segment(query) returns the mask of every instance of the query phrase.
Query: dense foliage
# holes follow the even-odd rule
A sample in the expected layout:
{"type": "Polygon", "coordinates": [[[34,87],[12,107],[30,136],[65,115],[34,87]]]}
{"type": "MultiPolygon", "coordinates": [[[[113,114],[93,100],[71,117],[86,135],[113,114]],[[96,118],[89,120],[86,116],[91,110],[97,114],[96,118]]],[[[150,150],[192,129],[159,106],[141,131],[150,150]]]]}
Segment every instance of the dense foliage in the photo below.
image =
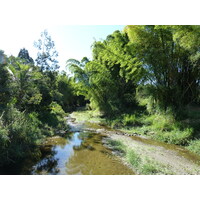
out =
{"type": "Polygon", "coordinates": [[[72,71],[78,92],[85,96],[90,101],[89,108],[100,111],[108,120],[109,124],[117,128],[129,127],[125,130],[152,136],[157,139],[167,142],[178,144],[188,144],[190,139],[199,138],[200,136],[199,118],[195,118],[194,110],[199,107],[200,99],[200,55],[199,50],[200,42],[199,38],[200,30],[200,26],[168,26],[152,25],[134,26],[130,25],[125,27],[122,32],[116,31],[104,40],[94,42],[92,48],[93,56],[92,61],[84,58],[81,62],[71,59],[67,61],[67,67],[72,71]]]}
{"type": "Polygon", "coordinates": [[[55,49],[54,43],[50,39],[50,37],[46,31],[42,35],[42,37],[48,37],[48,42],[41,53],[41,43],[38,47],[39,51],[36,61],[36,65],[26,49],[21,49],[17,57],[12,56],[8,57],[1,50],[0,79],[0,158],[0,165],[12,163],[23,158],[33,152],[34,152],[35,147],[43,138],[57,134],[67,130],[66,120],[65,122],[66,113],[73,109],[80,104],[84,104],[83,98],[76,96],[74,90],[74,83],[65,73],[57,72],[58,67],[56,62],[50,53],[52,48],[55,49]],[[40,55],[48,55],[45,59],[40,55]]]}
{"type": "MultiPolygon", "coordinates": [[[[86,104],[88,109],[97,110],[107,119],[111,121],[111,125],[118,128],[122,126],[140,128],[136,130],[145,134],[158,134],[153,138],[177,144],[187,144],[189,139],[200,137],[199,115],[189,108],[194,105],[199,110],[200,98],[200,26],[130,26],[125,27],[122,32],[116,31],[103,40],[94,42],[92,46],[93,56],[91,60],[85,57],[80,61],[73,59],[68,60],[66,66],[71,72],[70,77],[64,72],[58,71],[59,65],[57,59],[58,53],[55,48],[55,44],[46,30],[41,33],[41,38],[33,45],[39,50],[35,62],[30,56],[27,49],[22,48],[17,57],[12,56],[8,57],[0,50],[0,165],[13,162],[22,158],[31,152],[43,137],[54,135],[67,128],[65,120],[66,113],[86,104]]],[[[199,141],[190,144],[194,149],[198,149],[199,141]]]]}
{"type": "Polygon", "coordinates": [[[197,48],[199,41],[195,39],[199,31],[199,26],[127,26],[125,30],[130,39],[130,48],[136,53],[138,58],[142,61],[148,73],[147,79],[150,83],[149,92],[160,107],[166,110],[168,106],[176,109],[193,102],[198,102],[199,94],[199,61],[198,53],[199,49],[197,48]]]}
{"type": "Polygon", "coordinates": [[[80,86],[80,90],[90,101],[92,108],[97,108],[107,114],[117,113],[129,108],[133,109],[136,104],[136,93],[138,93],[138,97],[149,98],[149,103],[153,104],[153,109],[159,109],[165,111],[170,108],[175,112],[179,111],[185,106],[192,103],[199,103],[199,79],[200,75],[199,64],[199,41],[198,37],[200,32],[199,26],[155,26],[126,26],[123,32],[117,31],[110,35],[103,41],[94,42],[92,50],[94,59],[85,61],[68,60],[67,65],[71,70],[74,75],[76,81],[80,86]]]}
{"type": "Polygon", "coordinates": [[[91,61],[85,58],[80,63],[75,60],[68,60],[67,65],[71,70],[72,73],[74,73],[75,80],[79,86],[79,91],[86,96],[86,97],[90,102],[90,106],[94,109],[98,109],[108,116],[134,107],[136,103],[135,98],[136,87],[144,73],[141,63],[135,56],[128,48],[128,43],[129,41],[126,34],[116,31],[112,35],[108,36],[106,40],[102,42],[95,42],[93,45],[93,60],[91,61]]]}

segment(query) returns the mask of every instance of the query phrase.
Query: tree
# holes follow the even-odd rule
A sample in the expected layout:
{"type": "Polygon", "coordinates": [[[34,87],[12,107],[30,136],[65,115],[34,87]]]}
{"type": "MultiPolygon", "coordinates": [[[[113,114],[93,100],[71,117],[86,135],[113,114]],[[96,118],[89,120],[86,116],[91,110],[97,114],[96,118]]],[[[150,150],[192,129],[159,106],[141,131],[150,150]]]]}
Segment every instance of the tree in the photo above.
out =
{"type": "Polygon", "coordinates": [[[0,65],[5,65],[6,63],[6,59],[4,53],[4,51],[0,50],[0,65]]]}
{"type": "Polygon", "coordinates": [[[75,59],[71,59],[67,60],[66,64],[66,68],[70,69],[69,70],[73,75],[74,81],[76,86],[75,86],[77,90],[77,95],[82,95],[87,96],[89,84],[89,75],[85,70],[85,68],[86,64],[90,62],[88,58],[86,57],[85,57],[80,61],[79,61],[75,59]]]}
{"type": "Polygon", "coordinates": [[[36,64],[41,68],[41,71],[55,71],[59,69],[58,61],[55,59],[58,57],[58,53],[55,48],[55,44],[53,40],[52,42],[51,36],[48,34],[47,30],[44,30],[41,34],[41,38],[37,41],[39,42],[34,42],[34,46],[39,50],[37,56],[36,60],[36,64]]]}
{"type": "Polygon", "coordinates": [[[34,64],[34,60],[29,56],[28,49],[27,51],[24,47],[23,49],[20,49],[20,51],[18,55],[19,58],[23,60],[23,64],[26,64],[24,65],[29,64],[35,65],[34,64]]]}
{"type": "MultiPolygon", "coordinates": [[[[192,62],[191,57],[193,52],[188,50],[190,49],[184,47],[183,38],[180,33],[180,29],[185,29],[184,27],[180,28],[180,26],[128,26],[124,29],[130,40],[130,47],[137,57],[142,63],[148,73],[147,76],[148,80],[147,83],[151,83],[151,94],[157,103],[161,108],[165,110],[169,107],[172,107],[176,109],[180,109],[183,106],[195,101],[197,96],[198,80],[199,72],[197,63],[192,62]]],[[[191,33],[187,36],[187,40],[192,38],[191,33]]],[[[191,42],[189,43],[194,47],[191,42]]]]}
{"type": "Polygon", "coordinates": [[[66,65],[69,66],[79,87],[82,94],[86,96],[86,98],[90,100],[90,104],[92,108],[101,110],[105,115],[111,115],[122,111],[131,107],[135,106],[135,94],[136,86],[142,77],[144,70],[141,65],[141,64],[128,48],[128,43],[129,41],[127,35],[120,32],[121,31],[117,31],[110,35],[103,41],[98,41],[93,44],[93,60],[85,63],[83,61],[69,60],[66,65]]]}
{"type": "Polygon", "coordinates": [[[0,51],[0,111],[3,108],[5,108],[9,102],[10,102],[12,97],[11,88],[11,75],[8,70],[7,67],[7,57],[5,56],[3,51],[0,51]]]}
{"type": "Polygon", "coordinates": [[[31,154],[37,147],[38,141],[46,136],[51,136],[62,130],[66,130],[67,127],[65,118],[66,114],[63,110],[61,106],[67,106],[66,110],[70,110],[71,105],[76,101],[73,94],[73,88],[65,74],[61,75],[54,71],[42,71],[32,63],[32,60],[29,55],[27,50],[21,49],[18,57],[11,56],[7,58],[3,51],[0,51],[0,166],[3,165],[13,163],[31,154]]]}
{"type": "Polygon", "coordinates": [[[39,104],[42,99],[37,83],[41,78],[41,74],[34,66],[21,64],[17,59],[14,63],[12,60],[12,64],[8,64],[8,70],[12,71],[13,85],[14,85],[13,90],[13,100],[15,97],[15,102],[18,109],[21,110],[33,110],[35,106],[39,104]]]}
{"type": "Polygon", "coordinates": [[[173,33],[173,38],[176,43],[179,43],[180,46],[186,50],[188,50],[190,53],[190,58],[192,62],[198,62],[200,58],[200,52],[199,48],[200,44],[200,26],[198,25],[187,25],[177,26],[173,25],[175,26],[169,26],[174,29],[173,30],[174,34],[173,33]]]}

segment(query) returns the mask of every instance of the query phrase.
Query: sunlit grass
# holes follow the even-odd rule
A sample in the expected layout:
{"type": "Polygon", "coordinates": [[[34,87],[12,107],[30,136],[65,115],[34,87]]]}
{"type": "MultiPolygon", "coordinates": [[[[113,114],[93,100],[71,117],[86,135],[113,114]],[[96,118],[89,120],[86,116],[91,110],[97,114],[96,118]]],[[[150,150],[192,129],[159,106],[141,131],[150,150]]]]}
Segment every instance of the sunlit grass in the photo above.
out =
{"type": "Polygon", "coordinates": [[[186,148],[189,149],[191,151],[200,155],[200,140],[195,140],[190,142],[188,147],[186,148]]]}
{"type": "Polygon", "coordinates": [[[131,149],[124,145],[121,141],[117,140],[112,140],[110,139],[109,138],[108,143],[114,152],[115,151],[122,153],[119,155],[124,158],[127,163],[133,168],[133,170],[139,174],[147,175],[166,174],[173,174],[167,167],[152,160],[151,160],[145,156],[137,153],[136,152],[135,150],[131,149]]]}
{"type": "Polygon", "coordinates": [[[100,115],[101,117],[100,112],[96,111],[89,110],[85,111],[79,111],[73,112],[73,113],[72,117],[76,118],[76,121],[79,122],[85,122],[85,121],[89,122],[100,123],[106,120],[104,120],[104,119],[100,117],[100,115]]]}
{"type": "MultiPolygon", "coordinates": [[[[137,113],[129,114],[125,114],[119,115],[114,118],[110,119],[101,118],[100,112],[94,111],[79,111],[74,113],[74,117],[79,121],[85,121],[97,123],[106,124],[112,127],[112,128],[120,130],[129,134],[134,134],[146,136],[151,138],[157,140],[172,144],[183,145],[187,146],[189,143],[190,145],[188,149],[196,153],[200,154],[197,149],[198,143],[190,143],[193,139],[195,133],[193,128],[183,122],[175,120],[174,116],[170,113],[163,114],[159,113],[151,114],[152,115],[137,113]]],[[[199,123],[195,123],[195,127],[199,128],[199,123]]],[[[195,113],[195,118],[199,115],[195,113]]]]}

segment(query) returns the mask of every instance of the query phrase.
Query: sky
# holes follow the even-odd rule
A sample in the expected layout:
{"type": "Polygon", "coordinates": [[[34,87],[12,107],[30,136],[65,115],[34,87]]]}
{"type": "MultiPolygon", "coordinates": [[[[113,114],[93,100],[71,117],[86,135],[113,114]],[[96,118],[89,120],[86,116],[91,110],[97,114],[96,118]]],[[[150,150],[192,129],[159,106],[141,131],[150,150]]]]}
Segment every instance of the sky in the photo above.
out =
{"type": "Polygon", "coordinates": [[[37,49],[33,45],[34,41],[36,41],[40,38],[40,34],[43,30],[47,29],[48,32],[52,39],[55,43],[56,51],[57,49],[59,55],[58,60],[62,70],[64,70],[66,61],[71,58],[79,60],[86,56],[86,57],[91,58],[91,46],[96,39],[96,41],[106,39],[107,35],[112,34],[116,30],[123,30],[124,25],[75,25],[45,26],[39,25],[35,26],[33,25],[21,26],[17,24],[13,26],[8,26],[0,31],[0,49],[4,51],[6,55],[10,55],[17,56],[21,48],[25,48],[29,51],[29,55],[35,60],[37,53],[37,49]]]}

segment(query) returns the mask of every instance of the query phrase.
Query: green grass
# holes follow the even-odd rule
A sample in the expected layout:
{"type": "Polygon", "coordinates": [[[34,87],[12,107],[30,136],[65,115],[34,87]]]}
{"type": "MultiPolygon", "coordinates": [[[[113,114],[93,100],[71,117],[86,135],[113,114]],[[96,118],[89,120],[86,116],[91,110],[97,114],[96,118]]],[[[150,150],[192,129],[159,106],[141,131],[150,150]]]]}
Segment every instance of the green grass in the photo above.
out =
{"type": "Polygon", "coordinates": [[[142,161],[139,155],[137,154],[132,150],[127,150],[126,153],[126,159],[128,162],[129,163],[136,169],[138,170],[140,167],[142,161]]]}
{"type": "Polygon", "coordinates": [[[132,114],[127,114],[123,115],[123,117],[122,122],[124,126],[139,126],[140,124],[140,123],[136,115],[134,114],[130,115],[132,114]]]}
{"type": "Polygon", "coordinates": [[[88,121],[86,122],[100,123],[104,121],[105,121],[102,117],[101,119],[101,115],[100,112],[96,111],[88,110],[86,111],[79,111],[73,112],[73,117],[76,118],[76,121],[81,122],[88,121]]]}
{"type": "Polygon", "coordinates": [[[127,133],[131,134],[135,133],[139,135],[144,135],[156,140],[161,141],[172,144],[187,146],[189,145],[188,149],[196,153],[200,154],[196,146],[198,146],[197,142],[192,143],[194,137],[200,139],[200,122],[199,124],[200,116],[199,112],[194,110],[190,110],[189,114],[183,116],[184,119],[190,116],[191,118],[190,120],[182,120],[177,121],[173,115],[169,112],[165,113],[144,114],[138,111],[134,113],[130,114],[122,114],[108,119],[102,118],[99,112],[95,111],[82,111],[74,112],[74,117],[79,121],[89,121],[94,123],[105,124],[111,126],[112,128],[120,130],[127,133]],[[199,116],[199,120],[197,119],[199,116]]]}
{"type": "Polygon", "coordinates": [[[192,140],[187,148],[189,150],[200,155],[200,140],[194,140],[193,142],[192,140]]]}
{"type": "Polygon", "coordinates": [[[132,150],[128,150],[126,155],[126,159],[133,167],[138,173],[139,174],[145,175],[149,175],[168,174],[173,174],[171,171],[166,168],[167,167],[163,165],[158,163],[158,162],[148,159],[150,158],[145,157],[142,155],[137,154],[136,152],[132,150]]]}
{"type": "Polygon", "coordinates": [[[151,127],[151,129],[155,130],[166,131],[170,131],[174,129],[175,128],[176,128],[175,120],[172,115],[167,114],[169,115],[157,114],[153,114],[155,115],[144,116],[142,120],[143,120],[144,124],[151,127]]]}
{"type": "Polygon", "coordinates": [[[192,129],[187,128],[187,129],[181,131],[180,129],[179,131],[179,129],[168,132],[156,132],[158,133],[152,136],[152,137],[157,140],[165,142],[172,144],[181,145],[187,145],[189,142],[193,132],[192,129]]]}
{"type": "Polygon", "coordinates": [[[122,144],[122,142],[115,140],[108,139],[110,140],[107,141],[110,146],[112,146],[112,148],[113,150],[118,152],[122,154],[123,155],[125,155],[126,151],[125,152],[126,147],[122,144]]]}
{"type": "MultiPolygon", "coordinates": [[[[140,127],[134,127],[130,130],[132,131],[139,134],[144,135],[146,135],[154,139],[172,144],[183,145],[187,145],[194,135],[195,134],[194,127],[184,123],[180,121],[176,121],[174,117],[170,114],[156,114],[147,116],[143,115],[140,119],[144,126],[140,127]]],[[[126,129],[123,130],[126,131],[126,129]]]]}
{"type": "Polygon", "coordinates": [[[194,134],[194,132],[193,128],[190,128],[176,121],[173,116],[169,114],[167,115],[162,114],[146,115],[141,115],[136,119],[135,114],[133,115],[127,115],[123,115],[126,117],[122,117],[114,120],[109,123],[111,126],[120,130],[127,133],[136,133],[136,134],[148,136],[153,139],[173,144],[183,145],[187,145],[190,140],[194,134]]]}
{"type": "Polygon", "coordinates": [[[128,163],[133,167],[134,171],[138,173],[138,174],[147,175],[166,174],[174,174],[171,172],[166,167],[166,166],[160,164],[154,161],[149,159],[143,155],[140,155],[137,153],[132,149],[130,149],[121,142],[122,141],[117,140],[113,140],[110,139],[109,138],[108,143],[111,147],[113,151],[117,151],[123,153],[119,156],[122,156],[126,161],[128,163]]]}
{"type": "Polygon", "coordinates": [[[162,167],[154,162],[153,161],[149,161],[149,162],[143,165],[141,169],[141,173],[145,175],[149,175],[160,174],[173,174],[171,173],[166,173],[166,171],[163,171],[162,167]]]}

